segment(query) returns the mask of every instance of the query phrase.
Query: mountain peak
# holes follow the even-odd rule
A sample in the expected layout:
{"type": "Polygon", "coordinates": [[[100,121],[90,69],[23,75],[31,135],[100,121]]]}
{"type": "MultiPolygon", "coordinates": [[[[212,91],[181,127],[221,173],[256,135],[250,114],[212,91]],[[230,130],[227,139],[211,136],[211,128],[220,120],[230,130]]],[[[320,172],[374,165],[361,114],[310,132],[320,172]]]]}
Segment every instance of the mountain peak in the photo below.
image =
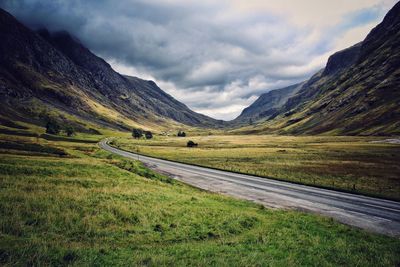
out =
{"type": "MultiPolygon", "coordinates": [[[[391,10],[387,13],[382,22],[372,29],[362,43],[359,61],[361,62],[366,58],[370,56],[370,54],[379,49],[386,43],[396,41],[392,38],[397,38],[398,39],[400,30],[400,2],[397,2],[391,10]]],[[[400,41],[394,42],[393,45],[399,46],[400,41]]]]}
{"type": "Polygon", "coordinates": [[[43,118],[40,114],[41,110],[52,110],[52,113],[76,116],[74,121],[69,122],[82,132],[86,123],[126,130],[139,125],[143,128],[162,127],[184,124],[194,126],[206,127],[219,126],[220,122],[191,110],[186,106],[161,90],[155,83],[142,80],[138,78],[133,79],[125,77],[114,71],[108,63],[93,53],[76,38],[66,31],[61,31],[52,33],[45,29],[34,32],[19,22],[12,16],[2,9],[0,15],[0,91],[0,101],[2,115],[10,118],[14,116],[27,117],[30,123],[43,124],[43,118]]]}

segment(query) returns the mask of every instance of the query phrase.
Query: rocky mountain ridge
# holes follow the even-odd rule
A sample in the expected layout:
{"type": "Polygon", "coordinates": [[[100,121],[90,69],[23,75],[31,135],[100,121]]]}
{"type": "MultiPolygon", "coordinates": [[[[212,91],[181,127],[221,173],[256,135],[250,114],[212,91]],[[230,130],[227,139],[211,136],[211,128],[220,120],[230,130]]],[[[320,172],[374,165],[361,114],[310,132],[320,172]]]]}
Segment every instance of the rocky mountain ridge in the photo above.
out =
{"type": "MultiPolygon", "coordinates": [[[[293,95],[282,95],[288,100],[278,107],[273,105],[264,99],[265,105],[259,105],[259,100],[244,111],[257,109],[256,117],[250,117],[258,123],[251,127],[246,127],[246,131],[256,133],[311,134],[377,135],[400,135],[400,130],[400,1],[390,10],[381,23],[372,30],[362,42],[334,54],[329,59],[325,68],[314,75],[307,81],[301,85],[300,89],[293,95]],[[276,109],[274,113],[268,112],[272,108],[276,109]],[[265,116],[258,116],[265,113],[265,116]]],[[[261,99],[271,97],[273,90],[260,97],[261,99]]],[[[274,90],[278,92],[284,91],[274,90]]]]}
{"type": "Polygon", "coordinates": [[[0,77],[0,91],[2,108],[0,115],[9,119],[22,118],[40,125],[45,124],[44,112],[64,120],[70,120],[79,129],[83,130],[88,127],[84,126],[86,121],[93,125],[127,130],[135,126],[141,126],[149,128],[166,127],[179,124],[200,127],[220,127],[223,122],[192,111],[188,107],[160,89],[154,82],[143,80],[139,78],[123,76],[112,69],[110,65],[102,59],[95,55],[75,38],[66,32],[49,33],[46,29],[35,32],[26,27],[5,11],[0,9],[0,77]]]}

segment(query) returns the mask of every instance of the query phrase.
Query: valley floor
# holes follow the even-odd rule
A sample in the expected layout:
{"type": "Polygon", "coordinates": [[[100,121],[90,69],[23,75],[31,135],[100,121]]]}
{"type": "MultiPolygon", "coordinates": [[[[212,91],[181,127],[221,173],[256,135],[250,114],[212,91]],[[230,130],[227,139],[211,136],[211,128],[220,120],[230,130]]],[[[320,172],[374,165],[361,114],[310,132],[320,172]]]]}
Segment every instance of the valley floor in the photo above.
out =
{"type": "Polygon", "coordinates": [[[223,196],[196,189],[151,171],[136,161],[127,160],[100,150],[97,145],[89,142],[48,141],[35,138],[1,136],[0,157],[0,265],[144,265],[164,265],[185,266],[189,265],[250,266],[294,266],[305,265],[394,266],[400,262],[400,239],[370,233],[341,224],[331,219],[301,212],[266,209],[260,205],[223,196]]]}
{"type": "Polygon", "coordinates": [[[219,169],[305,184],[319,186],[392,199],[400,200],[400,145],[383,142],[386,138],[372,137],[340,136],[284,136],[262,135],[211,135],[209,136],[197,136],[181,138],[175,137],[158,137],[153,140],[136,140],[132,138],[119,138],[114,140],[114,145],[122,149],[160,158],[219,169]],[[190,139],[199,144],[198,148],[187,148],[186,144],[190,139]]]}

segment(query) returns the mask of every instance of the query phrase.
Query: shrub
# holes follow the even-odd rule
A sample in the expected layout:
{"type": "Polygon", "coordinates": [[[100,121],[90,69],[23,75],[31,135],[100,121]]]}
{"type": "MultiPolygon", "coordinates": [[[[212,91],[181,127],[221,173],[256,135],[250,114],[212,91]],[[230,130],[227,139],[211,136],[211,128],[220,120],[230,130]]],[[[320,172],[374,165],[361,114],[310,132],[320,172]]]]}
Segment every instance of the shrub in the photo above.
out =
{"type": "Polygon", "coordinates": [[[187,142],[187,147],[197,147],[198,145],[198,144],[194,142],[191,140],[187,142]]]}
{"type": "Polygon", "coordinates": [[[153,137],[153,136],[151,131],[145,131],[144,134],[146,139],[152,139],[153,137]]]}
{"type": "Polygon", "coordinates": [[[143,135],[143,131],[140,129],[133,129],[132,134],[132,136],[136,139],[138,139],[142,137],[143,135]]]}

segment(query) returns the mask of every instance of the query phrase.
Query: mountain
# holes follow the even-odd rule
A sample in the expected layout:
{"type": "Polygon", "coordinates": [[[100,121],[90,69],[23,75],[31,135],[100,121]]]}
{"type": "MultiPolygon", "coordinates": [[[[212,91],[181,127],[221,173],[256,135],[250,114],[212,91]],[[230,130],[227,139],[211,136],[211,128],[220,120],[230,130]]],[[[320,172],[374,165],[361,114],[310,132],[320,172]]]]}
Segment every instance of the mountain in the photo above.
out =
{"type": "Polygon", "coordinates": [[[289,98],[297,93],[301,88],[304,83],[299,83],[284,88],[273,90],[263,94],[251,105],[243,110],[241,114],[237,118],[230,123],[234,124],[243,123],[247,123],[261,119],[266,118],[276,113],[286,102],[289,98]]]}
{"type": "Polygon", "coordinates": [[[11,15],[0,8],[0,100],[2,121],[18,120],[43,126],[49,117],[72,124],[77,129],[81,131],[92,131],[94,127],[104,127],[127,130],[133,127],[139,127],[150,129],[190,126],[209,127],[221,127],[222,122],[197,113],[191,110],[185,105],[163,91],[153,82],[134,77],[125,76],[115,72],[107,62],[95,55],[78,40],[66,32],[49,33],[46,29],[35,32],[20,23],[11,15]]]}
{"type": "Polygon", "coordinates": [[[26,27],[5,11],[0,8],[0,124],[4,127],[24,127],[13,122],[19,121],[44,126],[49,117],[70,124],[80,132],[96,132],[95,129],[108,128],[127,130],[136,127],[161,130],[181,128],[186,126],[215,128],[234,127],[252,124],[234,131],[246,131],[254,133],[307,134],[384,135],[400,135],[400,3],[397,3],[388,13],[380,24],[372,30],[362,42],[332,55],[324,68],[304,82],[263,94],[236,119],[228,123],[196,113],[163,91],[153,82],[134,77],[125,76],[115,72],[107,62],[95,55],[78,40],[66,32],[49,33],[46,29],[35,32],[26,27]]]}
{"type": "Polygon", "coordinates": [[[397,3],[388,13],[380,24],[374,28],[362,42],[332,55],[328,60],[326,67],[317,73],[302,85],[296,93],[288,98],[286,102],[277,109],[275,113],[271,114],[270,110],[276,109],[274,99],[269,102],[266,98],[273,98],[273,91],[262,96],[242,113],[238,119],[250,110],[257,110],[251,118],[258,123],[252,127],[252,132],[265,133],[270,132],[286,134],[334,134],[357,135],[400,135],[400,3],[397,3]]]}

